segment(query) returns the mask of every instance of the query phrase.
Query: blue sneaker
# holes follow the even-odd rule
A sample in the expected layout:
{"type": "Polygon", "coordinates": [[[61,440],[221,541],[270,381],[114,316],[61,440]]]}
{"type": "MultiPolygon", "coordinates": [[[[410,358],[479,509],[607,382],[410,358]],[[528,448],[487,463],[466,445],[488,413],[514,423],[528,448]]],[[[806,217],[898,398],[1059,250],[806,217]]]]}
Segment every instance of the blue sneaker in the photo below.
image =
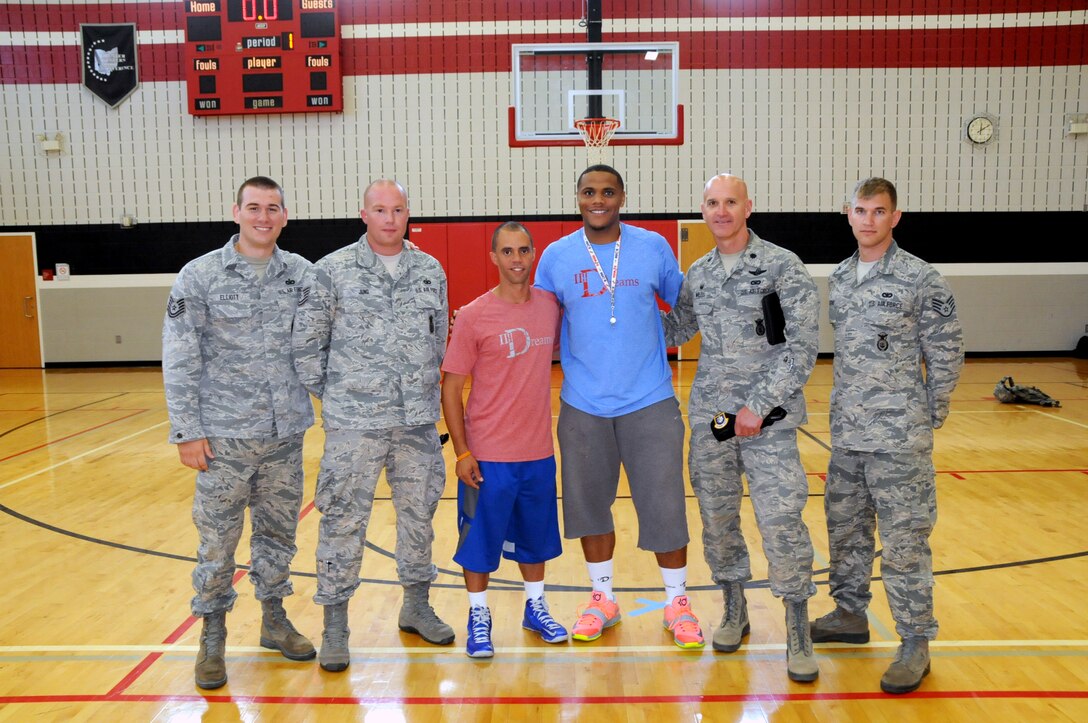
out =
{"type": "Polygon", "coordinates": [[[466,647],[466,652],[469,657],[478,658],[489,658],[494,656],[494,648],[491,641],[491,617],[489,607],[470,607],[467,630],[468,636],[466,647]]]}
{"type": "Polygon", "coordinates": [[[556,622],[550,614],[547,604],[542,597],[526,601],[524,616],[522,625],[524,629],[532,631],[538,634],[545,643],[556,643],[565,642],[568,638],[568,632],[563,626],[556,622]]]}

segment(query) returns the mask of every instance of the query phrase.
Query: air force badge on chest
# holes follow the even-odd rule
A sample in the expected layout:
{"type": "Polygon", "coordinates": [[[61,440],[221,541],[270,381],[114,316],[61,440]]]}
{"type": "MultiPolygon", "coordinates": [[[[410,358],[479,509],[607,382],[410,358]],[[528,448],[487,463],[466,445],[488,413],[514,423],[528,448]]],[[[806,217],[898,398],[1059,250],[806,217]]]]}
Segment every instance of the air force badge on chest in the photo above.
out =
{"type": "Polygon", "coordinates": [[[873,292],[868,301],[866,315],[875,328],[874,346],[877,351],[883,353],[890,349],[891,339],[898,338],[893,335],[894,331],[901,330],[905,319],[904,314],[908,309],[896,289],[881,289],[873,292]]]}
{"type": "Polygon", "coordinates": [[[752,279],[746,283],[742,282],[737,288],[737,294],[740,296],[748,296],[757,295],[761,296],[767,293],[770,287],[765,285],[764,279],[752,279]]]}
{"type": "Polygon", "coordinates": [[[869,299],[868,304],[869,308],[885,311],[902,311],[904,307],[903,302],[895,292],[890,290],[884,290],[876,293],[869,299]]]}
{"type": "Polygon", "coordinates": [[[298,306],[303,306],[309,298],[310,288],[307,286],[301,286],[297,280],[293,278],[288,278],[284,280],[283,285],[279,292],[282,295],[292,295],[296,297],[298,306]]]}

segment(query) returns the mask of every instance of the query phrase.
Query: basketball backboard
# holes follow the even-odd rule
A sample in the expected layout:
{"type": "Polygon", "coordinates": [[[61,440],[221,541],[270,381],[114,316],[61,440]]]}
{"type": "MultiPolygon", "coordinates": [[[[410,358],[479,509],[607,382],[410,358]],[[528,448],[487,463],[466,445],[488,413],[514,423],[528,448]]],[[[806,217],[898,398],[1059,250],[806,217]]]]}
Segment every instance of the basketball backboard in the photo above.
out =
{"type": "Polygon", "coordinates": [[[616,118],[621,124],[611,141],[611,145],[649,144],[678,145],[683,143],[683,109],[678,100],[679,44],[675,42],[634,42],[624,43],[516,44],[512,47],[513,103],[510,112],[510,146],[581,145],[582,139],[574,123],[577,119],[589,117],[616,118]]]}

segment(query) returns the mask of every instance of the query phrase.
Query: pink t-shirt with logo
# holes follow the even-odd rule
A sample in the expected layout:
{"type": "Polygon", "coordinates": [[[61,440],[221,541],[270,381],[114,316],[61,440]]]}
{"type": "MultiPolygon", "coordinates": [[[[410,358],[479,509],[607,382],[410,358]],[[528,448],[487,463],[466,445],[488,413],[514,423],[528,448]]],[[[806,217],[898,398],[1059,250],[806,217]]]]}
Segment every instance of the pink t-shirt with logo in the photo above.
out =
{"type": "Polygon", "coordinates": [[[554,348],[558,337],[559,307],[554,294],[533,287],[530,301],[519,304],[508,302],[489,291],[459,310],[442,367],[443,371],[472,377],[465,417],[467,445],[477,459],[492,462],[516,462],[543,459],[553,454],[550,372],[554,348]]]}

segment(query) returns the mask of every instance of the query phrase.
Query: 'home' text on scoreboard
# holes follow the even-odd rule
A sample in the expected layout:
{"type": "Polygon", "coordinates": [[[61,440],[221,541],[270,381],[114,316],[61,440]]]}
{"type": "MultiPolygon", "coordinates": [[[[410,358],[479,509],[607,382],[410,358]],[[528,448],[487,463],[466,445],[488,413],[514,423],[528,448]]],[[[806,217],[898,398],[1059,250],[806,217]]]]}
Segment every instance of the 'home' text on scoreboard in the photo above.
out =
{"type": "Polygon", "coordinates": [[[227,115],[257,113],[283,113],[343,110],[340,51],[340,27],[335,0],[186,0],[186,33],[185,52],[189,113],[196,115],[227,115]]]}

